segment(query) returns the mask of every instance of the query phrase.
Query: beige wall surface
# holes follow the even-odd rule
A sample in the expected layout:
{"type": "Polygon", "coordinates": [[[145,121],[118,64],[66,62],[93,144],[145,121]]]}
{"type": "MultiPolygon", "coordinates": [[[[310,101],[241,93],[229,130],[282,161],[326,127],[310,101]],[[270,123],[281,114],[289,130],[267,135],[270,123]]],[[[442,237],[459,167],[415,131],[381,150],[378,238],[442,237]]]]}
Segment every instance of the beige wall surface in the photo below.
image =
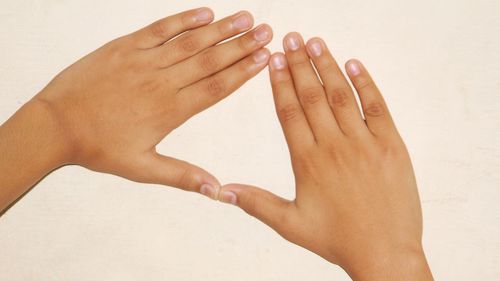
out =
{"type": "MultiPolygon", "coordinates": [[[[412,156],[419,184],[425,220],[424,243],[436,280],[467,281],[471,280],[494,281],[500,277],[500,2],[495,0],[427,0],[415,1],[385,0],[381,1],[341,0],[166,1],[162,0],[138,1],[0,0],[0,122],[4,121],[63,68],[107,41],[136,29],[158,18],[189,8],[208,6],[213,8],[218,18],[241,9],[251,10],[257,22],[267,22],[274,28],[275,38],[269,47],[275,51],[280,49],[282,37],[289,31],[300,31],[305,37],[322,36],[328,42],[340,62],[355,56],[365,62],[382,89],[412,156]]],[[[341,270],[309,252],[287,242],[267,227],[237,208],[211,201],[197,194],[182,192],[173,188],[133,183],[114,176],[94,173],[79,167],[65,167],[50,175],[0,219],[0,281],[38,280],[294,280],[350,280],[341,270]]],[[[285,197],[292,198],[294,185],[286,145],[276,118],[266,70],[233,95],[189,121],[160,144],[159,151],[198,164],[217,175],[224,182],[244,182],[265,187],[285,197]]]]}

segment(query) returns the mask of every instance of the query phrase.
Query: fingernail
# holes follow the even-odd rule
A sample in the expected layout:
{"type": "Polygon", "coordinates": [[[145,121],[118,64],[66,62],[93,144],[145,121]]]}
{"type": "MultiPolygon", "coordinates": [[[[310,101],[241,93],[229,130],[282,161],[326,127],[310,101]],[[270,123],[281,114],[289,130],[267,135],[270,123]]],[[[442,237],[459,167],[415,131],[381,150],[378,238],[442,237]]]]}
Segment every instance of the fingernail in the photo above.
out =
{"type": "Polygon", "coordinates": [[[251,27],[251,21],[247,13],[240,13],[242,14],[238,15],[236,19],[232,22],[234,28],[240,30],[242,30],[247,29],[251,27]]]}
{"type": "Polygon", "coordinates": [[[258,50],[253,56],[254,62],[258,64],[263,64],[261,63],[267,62],[267,61],[269,57],[269,53],[265,50],[258,50]]]}
{"type": "Polygon", "coordinates": [[[220,197],[220,201],[222,202],[231,204],[236,205],[237,201],[237,197],[235,193],[231,191],[223,191],[220,197]]]}
{"type": "Polygon", "coordinates": [[[359,63],[356,61],[352,61],[354,60],[350,61],[349,61],[347,65],[347,71],[350,75],[355,76],[360,74],[361,73],[361,69],[359,63]]]}
{"type": "Polygon", "coordinates": [[[322,51],[322,44],[318,41],[314,41],[309,44],[308,45],[308,49],[313,56],[317,57],[321,55],[322,51]]]}
{"type": "Polygon", "coordinates": [[[280,54],[272,57],[271,61],[271,65],[273,69],[280,70],[284,69],[286,65],[286,61],[285,57],[281,54],[280,54]]]}
{"type": "Polygon", "coordinates": [[[288,36],[285,41],[286,48],[289,50],[295,51],[299,49],[299,39],[298,39],[296,34],[292,34],[288,36]]]}
{"type": "Polygon", "coordinates": [[[212,13],[209,9],[203,8],[202,8],[198,10],[195,16],[196,21],[199,22],[206,22],[211,20],[212,18],[212,13]]]}
{"type": "Polygon", "coordinates": [[[254,36],[255,40],[260,41],[264,41],[268,40],[270,36],[270,32],[269,28],[265,25],[264,25],[257,27],[254,32],[254,36]]]}
{"type": "Polygon", "coordinates": [[[210,198],[215,200],[216,198],[217,193],[216,188],[211,185],[207,184],[203,184],[200,188],[200,193],[210,198]]]}

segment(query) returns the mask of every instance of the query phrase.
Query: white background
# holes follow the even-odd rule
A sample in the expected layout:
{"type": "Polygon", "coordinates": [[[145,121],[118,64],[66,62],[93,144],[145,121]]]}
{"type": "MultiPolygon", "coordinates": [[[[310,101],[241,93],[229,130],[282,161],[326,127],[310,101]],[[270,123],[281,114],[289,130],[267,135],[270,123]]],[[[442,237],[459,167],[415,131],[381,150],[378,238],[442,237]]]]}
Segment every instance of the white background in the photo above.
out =
{"type": "MultiPolygon", "coordinates": [[[[299,31],[307,38],[319,35],[325,39],[341,63],[352,57],[360,58],[371,71],[383,91],[412,156],[417,175],[424,212],[424,243],[436,280],[468,281],[473,280],[491,281],[500,279],[500,28],[500,2],[483,0],[401,1],[322,0],[292,1],[263,0],[243,1],[130,1],[0,0],[0,122],[4,121],[63,68],[111,39],[134,30],[159,18],[190,8],[209,5],[219,18],[242,9],[252,11],[257,23],[267,22],[274,28],[275,38],[269,47],[275,51],[281,49],[281,39],[288,31],[299,31]]],[[[350,280],[342,270],[311,253],[285,241],[267,227],[237,208],[211,201],[197,194],[182,192],[173,188],[139,184],[108,175],[94,173],[79,167],[65,167],[51,174],[0,219],[0,279],[5,281],[34,280],[350,280]]],[[[162,152],[198,164],[212,172],[224,182],[244,182],[261,186],[288,198],[292,198],[294,185],[285,142],[275,115],[267,73],[266,70],[229,98],[194,118],[170,135],[158,148],[162,152]]]]}

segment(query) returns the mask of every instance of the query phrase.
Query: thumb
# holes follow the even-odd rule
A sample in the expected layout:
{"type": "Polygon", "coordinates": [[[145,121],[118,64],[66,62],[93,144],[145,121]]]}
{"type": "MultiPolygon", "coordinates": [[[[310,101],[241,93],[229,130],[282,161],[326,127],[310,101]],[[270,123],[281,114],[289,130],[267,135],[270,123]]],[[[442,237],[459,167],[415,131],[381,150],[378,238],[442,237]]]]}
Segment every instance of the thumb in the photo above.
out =
{"type": "Polygon", "coordinates": [[[270,192],[260,188],[248,185],[236,184],[229,184],[222,186],[218,198],[220,201],[236,205],[252,216],[258,219],[278,232],[281,236],[287,236],[286,233],[293,229],[297,219],[297,210],[294,201],[289,201],[270,192]]]}
{"type": "Polygon", "coordinates": [[[143,159],[140,164],[140,181],[165,185],[179,188],[188,191],[200,192],[201,186],[217,189],[220,187],[219,181],[212,175],[203,169],[199,167],[184,161],[153,152],[143,159]]]}

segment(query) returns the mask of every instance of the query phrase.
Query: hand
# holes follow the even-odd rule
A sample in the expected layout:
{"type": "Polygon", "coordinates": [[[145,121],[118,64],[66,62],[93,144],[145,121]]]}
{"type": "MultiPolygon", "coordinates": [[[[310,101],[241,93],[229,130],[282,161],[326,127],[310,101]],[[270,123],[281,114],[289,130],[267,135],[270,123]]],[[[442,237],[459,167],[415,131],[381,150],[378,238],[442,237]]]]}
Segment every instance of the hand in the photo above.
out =
{"type": "Polygon", "coordinates": [[[213,13],[207,8],[200,8],[168,17],[138,31],[111,42],[82,59],[58,75],[35,99],[46,103],[64,131],[72,149],[65,162],[80,165],[96,171],[115,174],[139,182],[156,183],[179,187],[191,191],[199,191],[201,184],[220,185],[214,177],[202,169],[182,161],[158,154],[154,148],[165,136],[192,116],[219,101],[234,91],[266,66],[269,56],[268,50],[261,48],[271,41],[272,32],[269,26],[262,25],[238,38],[216,45],[220,42],[250,29],[254,23],[249,12],[242,12],[208,25],[213,19],[213,13]]]}
{"type": "Polygon", "coordinates": [[[278,53],[271,56],[270,75],[277,112],[289,147],[296,184],[296,198],[291,202],[257,187],[234,184],[222,186],[221,201],[233,203],[270,226],[285,238],[316,253],[331,262],[342,266],[354,280],[432,280],[422,249],[422,216],[414,173],[408,153],[402,140],[397,131],[381,94],[360,61],[352,60],[346,64],[347,73],[360,99],[365,120],[364,121],[351,88],[322,39],[314,38],[305,45],[299,33],[291,33],[284,38],[285,54],[278,53]],[[315,74],[314,66],[319,73],[319,77],[315,74]]]}

